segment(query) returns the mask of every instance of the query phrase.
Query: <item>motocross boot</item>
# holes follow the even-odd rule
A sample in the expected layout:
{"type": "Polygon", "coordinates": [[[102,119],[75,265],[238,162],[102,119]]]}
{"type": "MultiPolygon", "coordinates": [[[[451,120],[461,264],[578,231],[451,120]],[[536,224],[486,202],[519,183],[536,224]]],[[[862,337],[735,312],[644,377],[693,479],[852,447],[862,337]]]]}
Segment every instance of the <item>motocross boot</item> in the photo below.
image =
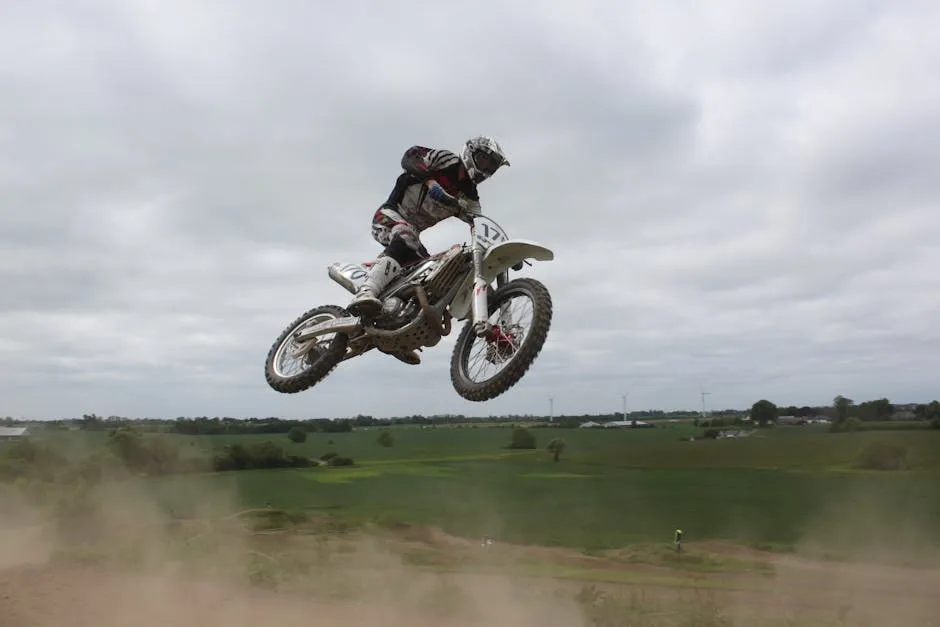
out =
{"type": "Polygon", "coordinates": [[[382,351],[384,353],[395,357],[401,361],[409,365],[418,365],[421,363],[421,359],[416,350],[402,350],[397,352],[388,352],[382,351]]]}
{"type": "Polygon", "coordinates": [[[400,263],[390,257],[384,256],[378,259],[371,267],[363,283],[346,309],[352,314],[364,318],[372,318],[381,312],[382,303],[378,297],[381,292],[401,271],[400,263]]]}
{"type": "MultiPolygon", "coordinates": [[[[372,266],[363,284],[347,307],[348,312],[364,318],[370,318],[380,314],[382,304],[378,296],[385,287],[401,273],[401,266],[397,261],[389,257],[382,256],[372,266]]],[[[410,365],[418,365],[422,361],[416,350],[403,350],[395,352],[385,352],[410,365]]]]}

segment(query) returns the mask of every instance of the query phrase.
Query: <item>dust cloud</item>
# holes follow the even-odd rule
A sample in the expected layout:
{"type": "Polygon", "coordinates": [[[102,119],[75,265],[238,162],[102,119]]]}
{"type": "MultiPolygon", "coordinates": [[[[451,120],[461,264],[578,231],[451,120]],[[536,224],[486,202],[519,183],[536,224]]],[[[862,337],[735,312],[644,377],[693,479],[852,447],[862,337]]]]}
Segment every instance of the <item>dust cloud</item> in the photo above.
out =
{"type": "MultiPolygon", "coordinates": [[[[940,549],[930,528],[932,515],[923,502],[906,498],[890,484],[876,488],[860,483],[840,493],[830,495],[826,505],[806,525],[792,552],[774,557],[773,592],[769,595],[768,610],[795,620],[805,617],[832,618],[825,624],[842,625],[929,626],[940,625],[940,600],[936,595],[940,582],[940,549]]],[[[903,483],[903,475],[890,478],[903,483]]]]}
{"type": "MultiPolygon", "coordinates": [[[[613,552],[587,555],[567,549],[497,544],[492,549],[433,530],[412,527],[351,529],[334,521],[269,509],[239,512],[237,486],[222,475],[195,475],[144,480],[126,476],[87,484],[76,480],[39,506],[31,485],[0,484],[0,627],[246,626],[262,624],[323,626],[380,624],[386,627],[570,627],[874,625],[913,627],[940,625],[940,561],[928,527],[931,514],[887,491],[849,491],[838,496],[802,530],[802,537],[791,553],[772,553],[718,543],[688,543],[680,560],[662,553],[613,552]],[[710,567],[748,561],[763,567],[751,572],[710,567]],[[588,573],[612,575],[587,581],[560,578],[560,573],[588,573]],[[173,492],[174,510],[159,493],[173,492]],[[531,567],[523,577],[519,565],[531,567]]],[[[499,513],[482,508],[498,530],[499,513]]]]}
{"type": "Polygon", "coordinates": [[[584,625],[575,601],[534,595],[529,587],[498,575],[457,582],[453,575],[414,568],[382,539],[353,533],[279,533],[277,529],[259,529],[258,520],[277,517],[277,511],[235,513],[235,491],[209,487],[195,479],[184,483],[190,505],[187,518],[172,515],[154,499],[142,481],[128,480],[101,483],[82,495],[81,515],[58,517],[13,500],[13,489],[5,497],[0,527],[0,619],[1,627],[104,627],[227,626],[270,624],[285,626],[382,624],[391,627],[445,625],[473,627],[499,625],[552,627],[584,625]]]}

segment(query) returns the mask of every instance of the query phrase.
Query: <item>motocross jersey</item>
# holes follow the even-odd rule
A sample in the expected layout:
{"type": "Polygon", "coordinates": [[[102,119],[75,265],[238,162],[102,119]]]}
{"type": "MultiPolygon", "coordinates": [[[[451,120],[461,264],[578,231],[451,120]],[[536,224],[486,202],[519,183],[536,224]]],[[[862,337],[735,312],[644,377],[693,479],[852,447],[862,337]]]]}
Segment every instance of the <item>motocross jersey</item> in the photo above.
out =
{"type": "Polygon", "coordinates": [[[440,149],[432,149],[420,146],[413,146],[407,150],[402,158],[401,164],[404,171],[398,178],[385,204],[396,211],[419,232],[424,230],[447,218],[457,216],[460,208],[434,198],[438,194],[430,193],[426,181],[433,180],[452,198],[462,193],[471,203],[472,210],[479,212],[479,199],[477,187],[466,174],[462,180],[458,180],[458,173],[462,167],[459,157],[451,151],[440,149]]]}

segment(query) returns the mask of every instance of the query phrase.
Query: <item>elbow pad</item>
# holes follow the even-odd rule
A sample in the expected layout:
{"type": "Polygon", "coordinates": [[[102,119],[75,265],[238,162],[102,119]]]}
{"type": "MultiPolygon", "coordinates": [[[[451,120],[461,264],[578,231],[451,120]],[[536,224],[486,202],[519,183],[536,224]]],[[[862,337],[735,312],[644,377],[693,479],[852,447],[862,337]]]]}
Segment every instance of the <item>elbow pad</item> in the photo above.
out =
{"type": "Polygon", "coordinates": [[[429,194],[430,198],[438,202],[440,202],[449,206],[456,206],[457,202],[456,198],[447,193],[437,182],[432,182],[430,187],[429,194]]]}

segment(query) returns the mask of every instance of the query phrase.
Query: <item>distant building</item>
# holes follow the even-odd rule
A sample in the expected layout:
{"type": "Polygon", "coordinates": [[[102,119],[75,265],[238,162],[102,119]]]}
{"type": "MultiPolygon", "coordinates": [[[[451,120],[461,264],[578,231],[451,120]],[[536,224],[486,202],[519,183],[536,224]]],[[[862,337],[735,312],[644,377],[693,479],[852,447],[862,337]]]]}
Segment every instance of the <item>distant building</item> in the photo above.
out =
{"type": "Polygon", "coordinates": [[[27,437],[30,435],[28,429],[24,427],[0,427],[0,440],[15,440],[27,437]]]}
{"type": "Polygon", "coordinates": [[[807,419],[802,417],[794,416],[779,416],[777,420],[777,424],[782,425],[803,425],[807,424],[807,419]]]}
{"type": "Polygon", "coordinates": [[[602,423],[591,421],[580,424],[580,428],[654,428],[655,426],[645,421],[639,420],[620,420],[618,421],[611,421],[602,423]]]}
{"type": "Polygon", "coordinates": [[[754,433],[750,430],[739,430],[732,429],[728,430],[721,430],[716,437],[716,439],[723,439],[744,438],[749,437],[754,433]]]}

